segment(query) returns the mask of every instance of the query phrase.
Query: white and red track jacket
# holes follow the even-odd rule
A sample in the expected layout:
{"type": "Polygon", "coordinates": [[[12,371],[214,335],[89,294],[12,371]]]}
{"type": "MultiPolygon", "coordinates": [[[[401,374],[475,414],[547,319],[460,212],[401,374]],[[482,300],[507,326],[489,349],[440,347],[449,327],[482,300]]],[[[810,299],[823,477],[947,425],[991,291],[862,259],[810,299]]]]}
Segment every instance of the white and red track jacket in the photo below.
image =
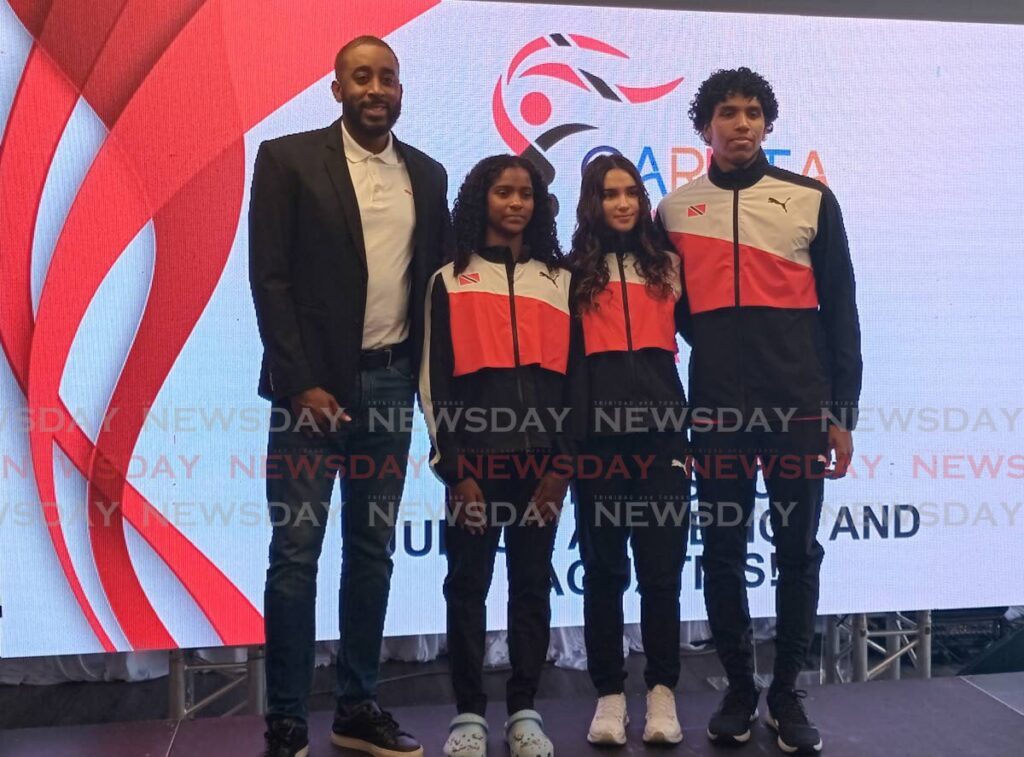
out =
{"type": "Polygon", "coordinates": [[[583,341],[583,361],[572,370],[572,400],[576,421],[585,419],[585,428],[576,432],[583,437],[606,436],[657,431],[678,432],[682,441],[686,417],[686,399],[676,366],[677,351],[675,311],[682,289],[679,259],[675,253],[664,252],[671,260],[673,283],[671,296],[660,298],[650,291],[636,267],[636,256],[625,247],[608,252],[604,259],[609,275],[608,285],[595,298],[595,307],[583,309],[576,305],[583,341]]]}
{"type": "Polygon", "coordinates": [[[423,356],[420,372],[420,398],[432,444],[431,468],[449,487],[468,477],[465,463],[486,454],[537,451],[552,451],[551,459],[560,456],[568,473],[570,411],[566,397],[570,347],[569,272],[531,259],[514,261],[508,247],[491,247],[473,255],[466,269],[456,274],[452,262],[435,272],[428,285],[423,356]]]}
{"type": "Polygon", "coordinates": [[[820,182],[770,165],[762,152],[752,166],[726,173],[712,164],[707,174],[667,195],[658,208],[658,220],[682,257],[686,304],[681,332],[692,347],[688,387],[695,419],[697,409],[734,409],[748,419],[756,410],[772,419],[776,410],[794,419],[819,418],[827,411],[843,426],[853,429],[861,386],[862,364],[854,275],[840,208],[832,192],[820,182]]]}

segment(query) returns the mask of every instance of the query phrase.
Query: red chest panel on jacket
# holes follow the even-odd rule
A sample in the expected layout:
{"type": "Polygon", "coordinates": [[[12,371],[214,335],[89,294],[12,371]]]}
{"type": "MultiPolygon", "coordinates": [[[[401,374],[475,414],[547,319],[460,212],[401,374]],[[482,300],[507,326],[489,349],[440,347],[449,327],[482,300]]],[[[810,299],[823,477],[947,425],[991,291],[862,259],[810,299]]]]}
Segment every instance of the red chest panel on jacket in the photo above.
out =
{"type": "Polygon", "coordinates": [[[623,267],[626,277],[624,296],[616,255],[610,253],[606,258],[610,276],[609,285],[596,298],[597,307],[589,309],[581,316],[586,355],[604,352],[629,350],[626,326],[626,309],[627,299],[633,349],[657,348],[676,353],[674,309],[679,297],[679,262],[676,255],[667,253],[673,262],[673,283],[674,295],[660,300],[648,290],[641,276],[635,271],[633,255],[624,256],[623,267]]]}
{"type": "Polygon", "coordinates": [[[450,268],[443,273],[449,295],[450,323],[454,355],[454,376],[462,376],[487,368],[510,368],[516,366],[518,349],[518,365],[537,365],[564,375],[567,369],[569,346],[569,308],[568,303],[569,273],[561,269],[550,271],[541,263],[529,261],[515,265],[511,287],[506,266],[502,263],[493,263],[474,256],[466,270],[455,276],[450,268]]]}
{"type": "Polygon", "coordinates": [[[768,307],[786,309],[815,309],[819,304],[809,248],[816,235],[821,196],[820,191],[768,176],[738,193],[716,187],[704,176],[670,194],[662,203],[660,211],[668,233],[683,259],[687,294],[691,313],[696,314],[727,307],[768,307]]]}

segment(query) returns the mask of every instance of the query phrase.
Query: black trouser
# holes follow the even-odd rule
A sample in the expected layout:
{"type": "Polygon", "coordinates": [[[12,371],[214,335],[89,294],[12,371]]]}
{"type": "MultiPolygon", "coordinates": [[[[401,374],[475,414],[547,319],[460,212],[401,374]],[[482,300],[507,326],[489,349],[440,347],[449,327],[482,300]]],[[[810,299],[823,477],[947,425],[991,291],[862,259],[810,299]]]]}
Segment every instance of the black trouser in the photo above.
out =
{"type": "Polygon", "coordinates": [[[751,683],[754,674],[752,636],[745,581],[748,530],[754,506],[756,466],[760,459],[768,495],[770,519],[778,571],[776,590],[776,652],[773,685],[792,686],[802,669],[813,637],[819,590],[819,571],[824,552],[816,537],[822,506],[824,461],[817,456],[827,454],[827,435],[818,421],[791,422],[788,430],[777,432],[753,431],[742,432],[694,431],[692,437],[703,543],[704,591],[708,617],[720,659],[732,684],[751,683]]]}
{"type": "Polygon", "coordinates": [[[508,580],[507,626],[509,651],[512,673],[507,682],[506,695],[509,715],[521,709],[532,709],[549,644],[550,626],[551,557],[557,528],[556,524],[539,526],[536,518],[529,518],[529,503],[539,481],[532,475],[519,480],[513,476],[506,480],[477,480],[487,502],[488,526],[484,534],[474,535],[460,526],[450,517],[446,529],[448,572],[443,586],[447,605],[447,639],[452,681],[458,712],[485,715],[487,699],[483,689],[483,668],[486,628],[486,603],[500,537],[504,533],[505,557],[508,580]]]}
{"type": "Polygon", "coordinates": [[[631,577],[626,542],[631,543],[641,601],[641,631],[646,660],[644,676],[648,690],[660,684],[674,689],[680,673],[679,639],[681,575],[686,552],[689,522],[689,482],[684,472],[685,440],[680,434],[632,434],[590,441],[583,454],[574,488],[580,549],[584,565],[584,612],[588,670],[599,696],[623,693],[625,677],[623,646],[623,596],[631,577]]]}

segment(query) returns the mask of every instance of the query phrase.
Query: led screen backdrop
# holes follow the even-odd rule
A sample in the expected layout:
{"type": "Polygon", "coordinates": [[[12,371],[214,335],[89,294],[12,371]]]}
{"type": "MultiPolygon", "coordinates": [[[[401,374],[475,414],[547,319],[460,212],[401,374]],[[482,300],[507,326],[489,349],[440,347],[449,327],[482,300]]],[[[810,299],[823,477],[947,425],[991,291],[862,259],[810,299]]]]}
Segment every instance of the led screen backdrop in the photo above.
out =
{"type": "MultiPolygon", "coordinates": [[[[260,349],[246,275],[248,190],[255,151],[264,138],[328,125],[339,113],[329,91],[335,50],[358,32],[384,35],[399,53],[406,98],[397,134],[445,163],[453,194],[475,160],[497,152],[528,153],[543,166],[561,203],[560,235],[569,240],[581,167],[593,154],[615,150],[637,162],[654,201],[706,170],[708,154],[685,117],[696,86],[716,68],[749,65],[769,77],[781,102],[781,116],[765,147],[774,164],[826,181],[842,203],[856,269],[864,342],[864,411],[851,475],[828,486],[820,538],[826,549],[820,610],[824,613],[1024,603],[1024,509],[1021,504],[1024,361],[1020,354],[1024,160],[1011,104],[1024,85],[1024,29],[1019,27],[469,3],[212,0],[80,2],[0,1],[0,394],[0,654],[11,656],[259,642],[262,594],[270,525],[263,500],[268,406],[255,395],[260,349]]],[[[426,468],[427,439],[417,418],[387,629],[389,635],[443,631],[440,487],[426,468]]],[[[555,562],[554,619],[558,625],[581,624],[581,572],[570,510],[560,526],[555,562]]],[[[335,636],[340,542],[336,508],[320,565],[319,636],[335,636]]],[[[754,613],[772,614],[774,577],[766,531],[756,522],[751,529],[748,576],[754,613]]],[[[684,618],[703,617],[695,532],[685,573],[684,618]]],[[[492,628],[504,625],[504,571],[498,566],[490,607],[492,628]]],[[[629,590],[628,617],[637,618],[638,596],[629,590]]]]}

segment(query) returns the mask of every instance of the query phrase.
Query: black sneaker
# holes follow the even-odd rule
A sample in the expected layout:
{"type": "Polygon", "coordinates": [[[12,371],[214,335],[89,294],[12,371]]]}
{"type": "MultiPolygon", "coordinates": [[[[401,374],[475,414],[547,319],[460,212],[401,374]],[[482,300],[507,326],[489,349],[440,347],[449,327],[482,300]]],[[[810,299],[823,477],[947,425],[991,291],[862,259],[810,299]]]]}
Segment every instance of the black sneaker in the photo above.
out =
{"type": "Polygon", "coordinates": [[[758,703],[760,691],[756,686],[749,684],[729,687],[719,707],[711,717],[707,730],[708,738],[717,743],[745,744],[751,738],[750,724],[756,720],[758,713],[758,703]]]}
{"type": "Polygon", "coordinates": [[[369,701],[350,708],[339,707],[336,711],[332,728],[331,741],[337,746],[364,752],[375,757],[422,757],[423,749],[419,742],[411,735],[401,730],[398,724],[390,714],[380,709],[375,702],[369,701]]]}
{"type": "Polygon", "coordinates": [[[293,718],[274,718],[267,723],[267,730],[264,735],[266,744],[265,757],[305,757],[309,754],[307,727],[303,722],[293,718]]]}
{"type": "Polygon", "coordinates": [[[789,688],[776,691],[769,690],[767,697],[769,715],[766,723],[777,732],[777,744],[782,751],[791,754],[814,754],[822,750],[822,741],[816,727],[809,721],[803,706],[802,699],[806,697],[806,691],[789,688]]]}

